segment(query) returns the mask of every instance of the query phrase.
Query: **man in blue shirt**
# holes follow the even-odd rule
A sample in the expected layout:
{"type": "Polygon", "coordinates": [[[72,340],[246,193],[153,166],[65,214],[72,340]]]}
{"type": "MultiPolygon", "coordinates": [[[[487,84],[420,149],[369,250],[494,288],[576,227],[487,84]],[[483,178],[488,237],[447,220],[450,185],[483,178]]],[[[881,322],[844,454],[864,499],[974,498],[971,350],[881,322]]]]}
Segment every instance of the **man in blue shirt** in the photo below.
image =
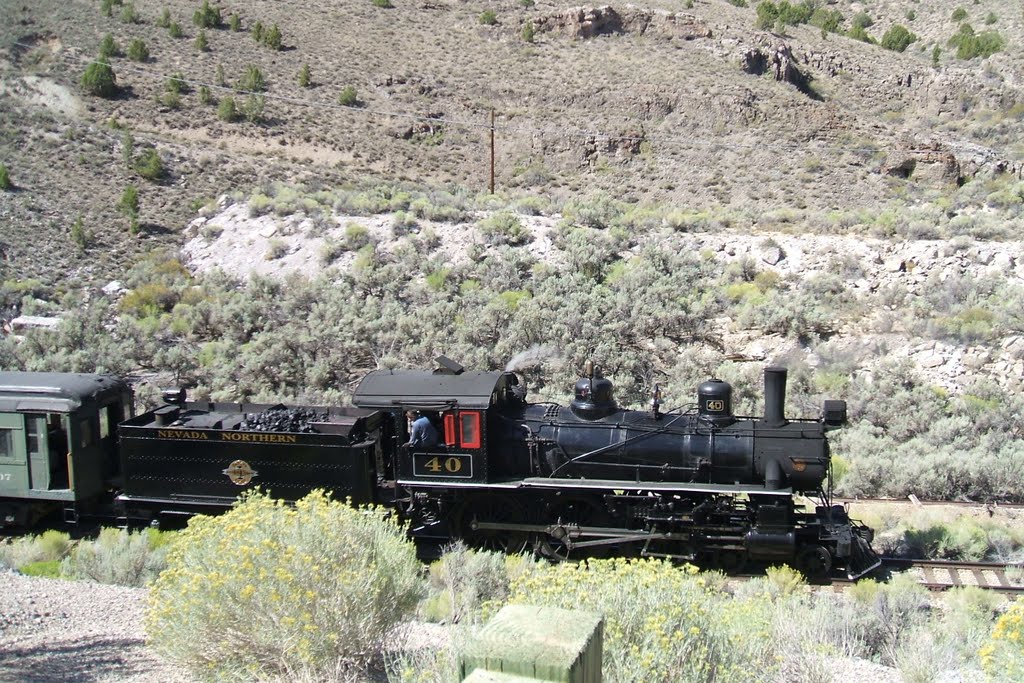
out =
{"type": "Polygon", "coordinates": [[[438,442],[438,434],[436,429],[427,416],[420,411],[411,411],[406,414],[411,421],[411,425],[410,440],[406,445],[411,448],[430,448],[436,446],[438,442]]]}

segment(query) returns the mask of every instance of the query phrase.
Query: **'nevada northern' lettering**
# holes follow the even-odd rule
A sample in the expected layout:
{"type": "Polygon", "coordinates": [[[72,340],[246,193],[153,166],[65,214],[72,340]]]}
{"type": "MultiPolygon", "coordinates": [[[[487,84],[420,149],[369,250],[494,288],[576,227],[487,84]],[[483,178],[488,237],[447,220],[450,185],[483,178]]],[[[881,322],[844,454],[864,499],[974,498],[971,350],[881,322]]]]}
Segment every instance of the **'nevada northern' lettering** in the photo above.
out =
{"type": "MultiPolygon", "coordinates": [[[[250,432],[216,432],[214,433],[221,441],[259,443],[279,443],[283,444],[298,443],[297,435],[250,432]]],[[[172,429],[158,429],[157,434],[158,438],[197,440],[207,440],[211,439],[210,432],[190,430],[172,429]]]]}

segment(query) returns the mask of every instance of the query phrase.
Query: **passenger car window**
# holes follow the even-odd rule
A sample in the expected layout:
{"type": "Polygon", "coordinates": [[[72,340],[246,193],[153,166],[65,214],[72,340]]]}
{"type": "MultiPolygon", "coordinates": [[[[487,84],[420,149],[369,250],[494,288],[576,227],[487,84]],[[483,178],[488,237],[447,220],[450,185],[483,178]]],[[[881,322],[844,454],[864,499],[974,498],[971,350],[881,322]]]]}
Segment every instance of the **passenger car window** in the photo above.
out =
{"type": "Polygon", "coordinates": [[[39,443],[38,424],[42,419],[32,415],[26,415],[25,424],[27,444],[29,453],[34,454],[40,453],[39,443]]]}
{"type": "Polygon", "coordinates": [[[79,425],[80,437],[80,445],[84,448],[90,446],[94,443],[94,434],[91,421],[86,419],[80,421],[79,425]]]}
{"type": "Polygon", "coordinates": [[[111,426],[110,422],[111,418],[111,405],[101,407],[99,415],[99,437],[101,440],[107,438],[111,432],[111,426]]]}

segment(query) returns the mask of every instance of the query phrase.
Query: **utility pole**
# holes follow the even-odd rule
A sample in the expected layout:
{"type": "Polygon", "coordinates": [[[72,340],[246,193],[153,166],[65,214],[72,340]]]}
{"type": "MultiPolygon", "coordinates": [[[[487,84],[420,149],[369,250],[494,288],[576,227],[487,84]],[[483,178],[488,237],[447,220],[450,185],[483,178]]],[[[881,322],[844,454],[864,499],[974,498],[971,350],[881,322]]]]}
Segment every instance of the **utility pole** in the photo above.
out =
{"type": "Polygon", "coordinates": [[[489,191],[493,196],[495,189],[495,127],[494,110],[491,108],[490,115],[490,170],[489,191]]]}

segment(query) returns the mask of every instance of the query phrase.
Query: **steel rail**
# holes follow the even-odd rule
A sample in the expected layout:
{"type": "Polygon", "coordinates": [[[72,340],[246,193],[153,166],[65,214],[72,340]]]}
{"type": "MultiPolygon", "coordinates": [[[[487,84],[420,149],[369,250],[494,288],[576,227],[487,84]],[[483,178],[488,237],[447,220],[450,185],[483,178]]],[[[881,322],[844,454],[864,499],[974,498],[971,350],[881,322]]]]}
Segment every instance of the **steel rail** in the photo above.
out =
{"type": "Polygon", "coordinates": [[[995,501],[955,501],[925,500],[905,498],[842,498],[838,497],[833,500],[838,504],[910,504],[925,507],[957,507],[991,509],[1024,509],[1024,504],[995,501]]]}

